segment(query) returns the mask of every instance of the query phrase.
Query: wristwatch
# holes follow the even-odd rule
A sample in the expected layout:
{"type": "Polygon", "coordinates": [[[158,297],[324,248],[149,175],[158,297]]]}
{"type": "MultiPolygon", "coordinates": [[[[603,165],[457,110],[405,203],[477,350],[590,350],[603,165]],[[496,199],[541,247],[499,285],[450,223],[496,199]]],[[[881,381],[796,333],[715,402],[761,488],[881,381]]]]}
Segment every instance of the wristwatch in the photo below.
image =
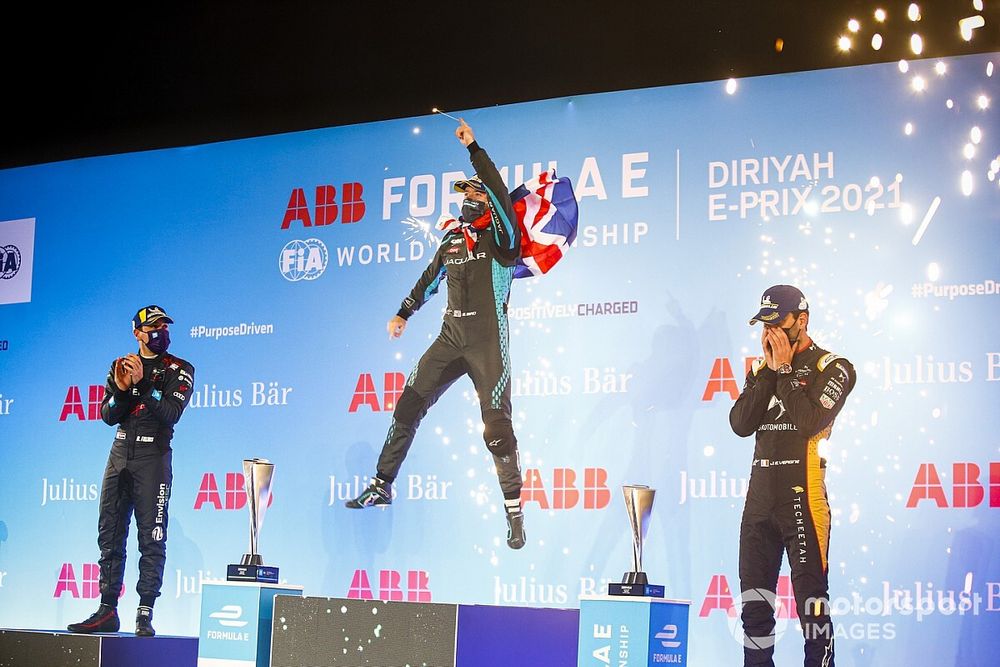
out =
{"type": "Polygon", "coordinates": [[[780,365],[777,369],[777,373],[781,375],[791,374],[793,370],[791,365],[787,362],[780,365]]]}

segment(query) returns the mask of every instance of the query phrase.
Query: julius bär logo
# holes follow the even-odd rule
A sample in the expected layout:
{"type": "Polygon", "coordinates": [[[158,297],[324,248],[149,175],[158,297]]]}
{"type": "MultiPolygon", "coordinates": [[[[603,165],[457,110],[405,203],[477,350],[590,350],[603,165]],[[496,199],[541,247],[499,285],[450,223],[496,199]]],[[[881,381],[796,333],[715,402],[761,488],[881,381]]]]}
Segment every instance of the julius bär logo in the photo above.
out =
{"type": "Polygon", "coordinates": [[[21,265],[21,254],[17,246],[11,245],[0,246],[0,279],[12,279],[18,272],[21,265]]]}
{"type": "MultiPolygon", "coordinates": [[[[206,472],[203,476],[194,504],[193,510],[201,510],[203,506],[208,505],[217,510],[238,510],[244,508],[247,503],[247,496],[245,488],[245,479],[242,472],[230,472],[225,475],[225,484],[221,493],[214,473],[206,472]]],[[[268,507],[272,506],[274,498],[273,493],[268,500],[268,507]]]]}
{"type": "Polygon", "coordinates": [[[988,480],[982,480],[983,470],[980,465],[970,462],[957,462],[952,464],[951,505],[949,502],[937,468],[934,463],[924,463],[920,465],[906,505],[907,508],[915,508],[927,503],[932,503],[939,508],[971,508],[979,506],[988,498],[988,508],[1000,508],[1000,462],[989,462],[988,467],[988,480]]]}
{"type": "MultiPolygon", "coordinates": [[[[725,357],[715,358],[701,401],[713,401],[716,394],[723,393],[728,394],[732,400],[738,399],[740,394],[740,386],[735,376],[729,359],[725,357]]],[[[753,364],[759,357],[744,357],[744,377],[749,373],[753,364]]]]}
{"type": "Polygon", "coordinates": [[[280,228],[287,231],[294,221],[300,223],[305,227],[317,227],[330,225],[336,222],[339,214],[341,224],[347,224],[357,222],[363,218],[366,208],[363,198],[363,188],[360,183],[352,182],[341,185],[341,203],[337,204],[337,188],[331,185],[316,186],[314,215],[310,215],[309,207],[303,188],[295,188],[292,192],[280,228]]]}
{"type": "Polygon", "coordinates": [[[377,389],[373,374],[365,373],[360,374],[354,391],[352,395],[349,412],[354,413],[363,406],[367,406],[374,412],[394,410],[395,406],[403,392],[406,384],[406,378],[402,372],[386,372],[383,376],[383,382],[381,396],[381,406],[379,402],[380,395],[377,389]]]}
{"type": "Polygon", "coordinates": [[[583,472],[583,490],[578,487],[578,474],[573,468],[553,468],[551,490],[548,494],[541,471],[536,468],[530,468],[525,471],[521,497],[522,504],[526,505],[530,502],[537,502],[541,509],[563,510],[578,507],[582,498],[583,509],[590,510],[604,509],[610,503],[611,493],[607,486],[607,471],[603,468],[585,468],[583,472]]]}
{"type": "Polygon", "coordinates": [[[66,421],[70,416],[82,421],[101,419],[100,408],[104,397],[105,387],[101,385],[90,385],[88,391],[88,401],[84,405],[80,388],[76,386],[70,386],[65,397],[59,421],[66,421]]]}
{"type": "MultiPolygon", "coordinates": [[[[389,601],[431,602],[431,596],[428,572],[420,570],[409,570],[406,574],[406,582],[405,599],[402,586],[403,578],[402,573],[394,570],[380,570],[379,579],[378,600],[389,601]]],[[[374,600],[374,596],[367,571],[363,569],[357,569],[353,575],[347,598],[350,599],[374,600]]]]}
{"type": "Polygon", "coordinates": [[[326,245],[318,239],[311,238],[304,240],[294,240],[287,243],[282,249],[279,255],[279,271],[285,279],[294,282],[305,280],[314,280],[324,273],[328,263],[329,255],[326,245]]]}

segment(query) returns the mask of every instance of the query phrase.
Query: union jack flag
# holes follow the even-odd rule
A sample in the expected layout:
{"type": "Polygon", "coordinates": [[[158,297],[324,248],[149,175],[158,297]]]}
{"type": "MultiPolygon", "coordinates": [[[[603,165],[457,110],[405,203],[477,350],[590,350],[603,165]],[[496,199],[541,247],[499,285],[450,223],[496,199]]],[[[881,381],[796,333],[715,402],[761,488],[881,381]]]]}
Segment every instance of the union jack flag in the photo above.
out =
{"type": "Polygon", "coordinates": [[[578,205],[569,179],[557,177],[554,170],[549,170],[513,190],[510,197],[521,229],[521,256],[515,268],[514,279],[544,275],[561,259],[576,238],[578,222],[578,205]]]}

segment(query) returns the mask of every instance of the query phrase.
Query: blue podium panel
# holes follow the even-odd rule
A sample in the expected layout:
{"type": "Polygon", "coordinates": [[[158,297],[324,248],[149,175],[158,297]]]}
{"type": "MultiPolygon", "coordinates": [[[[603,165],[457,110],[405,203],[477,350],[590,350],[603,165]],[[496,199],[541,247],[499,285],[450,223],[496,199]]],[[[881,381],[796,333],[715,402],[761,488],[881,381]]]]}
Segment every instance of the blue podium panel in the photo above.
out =
{"type": "Polygon", "coordinates": [[[276,595],[302,595],[302,587],[279,584],[219,581],[203,583],[198,656],[198,667],[268,667],[270,663],[271,635],[274,601],[276,595]]]}
{"type": "Polygon", "coordinates": [[[458,618],[456,667],[509,667],[513,665],[543,665],[547,667],[574,667],[577,663],[577,639],[579,612],[575,609],[538,608],[483,605],[459,605],[458,618]],[[504,632],[504,628],[516,629],[516,641],[511,641],[512,633],[504,632]]]}
{"type": "Polygon", "coordinates": [[[583,596],[581,600],[577,666],[614,665],[618,667],[652,667],[658,665],[687,665],[688,616],[690,601],[669,600],[661,598],[622,596],[583,596]]]}
{"type": "Polygon", "coordinates": [[[145,667],[193,667],[196,662],[198,640],[194,637],[181,637],[162,635],[152,638],[137,637],[131,633],[104,633],[91,635],[35,630],[0,629],[0,667],[115,667],[132,667],[139,664],[145,667]]]}

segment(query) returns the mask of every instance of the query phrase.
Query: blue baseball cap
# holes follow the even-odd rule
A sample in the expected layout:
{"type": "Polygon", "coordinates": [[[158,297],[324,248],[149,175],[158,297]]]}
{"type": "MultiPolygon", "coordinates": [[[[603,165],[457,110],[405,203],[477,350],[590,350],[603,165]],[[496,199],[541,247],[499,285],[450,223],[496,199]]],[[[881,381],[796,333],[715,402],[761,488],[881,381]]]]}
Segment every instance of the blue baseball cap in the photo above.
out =
{"type": "Polygon", "coordinates": [[[464,193],[467,188],[471,188],[479,192],[483,193],[487,192],[485,186],[478,176],[471,177],[473,178],[456,181],[453,186],[455,191],[464,193]]]}
{"type": "Polygon", "coordinates": [[[139,329],[143,326],[151,325],[156,322],[162,320],[169,324],[173,324],[173,321],[162,308],[156,305],[149,305],[140,309],[135,315],[132,320],[133,330],[139,329]]]}
{"type": "Polygon", "coordinates": [[[797,311],[803,311],[808,312],[809,308],[806,298],[798,288],[790,285],[774,285],[764,292],[761,299],[759,312],[749,320],[749,324],[753,325],[759,322],[772,325],[777,325],[784,319],[787,314],[797,311]]]}

